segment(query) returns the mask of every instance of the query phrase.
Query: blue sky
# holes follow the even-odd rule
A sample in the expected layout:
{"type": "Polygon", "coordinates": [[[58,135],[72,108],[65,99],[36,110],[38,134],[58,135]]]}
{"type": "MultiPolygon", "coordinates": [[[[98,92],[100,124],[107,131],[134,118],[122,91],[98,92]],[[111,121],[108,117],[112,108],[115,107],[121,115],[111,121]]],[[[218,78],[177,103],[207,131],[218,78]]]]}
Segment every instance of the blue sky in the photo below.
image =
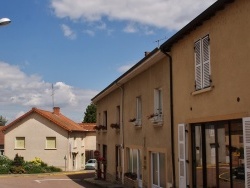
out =
{"type": "Polygon", "coordinates": [[[6,117],[9,122],[35,107],[51,111],[52,109],[51,85],[54,84],[54,105],[60,107],[63,114],[76,121],[81,123],[87,105],[94,96],[141,59],[143,58],[145,51],[150,51],[159,46],[157,40],[161,44],[190,21],[212,4],[215,0],[200,1],[196,0],[127,0],[121,1],[107,0],[2,0],[0,7],[0,18],[7,17],[12,20],[11,24],[0,28],[0,115],[6,117]]]}

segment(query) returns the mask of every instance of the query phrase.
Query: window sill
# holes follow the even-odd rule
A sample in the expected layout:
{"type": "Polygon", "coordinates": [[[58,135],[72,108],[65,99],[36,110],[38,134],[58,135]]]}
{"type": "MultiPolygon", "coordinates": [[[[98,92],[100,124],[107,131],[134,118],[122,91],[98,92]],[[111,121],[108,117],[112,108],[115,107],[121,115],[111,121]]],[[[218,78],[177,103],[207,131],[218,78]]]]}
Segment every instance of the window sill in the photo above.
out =
{"type": "Polygon", "coordinates": [[[134,125],[135,129],[142,129],[142,125],[134,125]]]}
{"type": "Polygon", "coordinates": [[[57,148],[45,148],[45,150],[57,150],[57,148]]]}
{"type": "Polygon", "coordinates": [[[13,150],[26,150],[26,148],[16,148],[13,150]]]}
{"type": "Polygon", "coordinates": [[[207,92],[211,91],[214,87],[215,86],[210,86],[210,87],[199,90],[195,91],[191,93],[193,96],[196,95],[207,92]]]}
{"type": "Polygon", "coordinates": [[[162,127],[163,125],[163,121],[155,121],[154,123],[153,121],[153,126],[156,127],[162,127]]]}

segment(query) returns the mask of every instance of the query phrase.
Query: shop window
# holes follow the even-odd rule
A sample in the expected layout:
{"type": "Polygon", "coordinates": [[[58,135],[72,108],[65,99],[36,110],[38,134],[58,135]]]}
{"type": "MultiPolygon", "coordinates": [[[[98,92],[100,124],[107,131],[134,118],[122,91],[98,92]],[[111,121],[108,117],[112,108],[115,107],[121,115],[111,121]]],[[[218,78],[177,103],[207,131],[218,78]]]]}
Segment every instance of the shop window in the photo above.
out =
{"type": "Polygon", "coordinates": [[[193,187],[223,187],[227,188],[236,187],[245,187],[244,154],[244,146],[242,142],[243,132],[243,126],[241,120],[235,120],[233,121],[225,121],[206,123],[196,124],[192,125],[192,154],[194,163],[193,165],[193,187]]]}

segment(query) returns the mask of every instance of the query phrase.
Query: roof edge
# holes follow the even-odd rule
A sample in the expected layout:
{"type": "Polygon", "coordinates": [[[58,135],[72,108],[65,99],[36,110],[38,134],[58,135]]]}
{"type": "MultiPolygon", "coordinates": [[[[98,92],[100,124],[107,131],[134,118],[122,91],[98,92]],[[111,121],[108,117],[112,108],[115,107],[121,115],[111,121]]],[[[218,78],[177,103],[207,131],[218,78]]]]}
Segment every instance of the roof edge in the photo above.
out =
{"type": "Polygon", "coordinates": [[[160,49],[166,52],[170,52],[171,50],[172,45],[189,33],[194,29],[202,24],[202,23],[210,18],[215,15],[216,12],[223,9],[225,5],[231,3],[235,1],[236,0],[217,0],[217,1],[200,14],[190,22],[181,29],[160,46],[160,49]]]}
{"type": "Polygon", "coordinates": [[[103,94],[108,90],[113,87],[115,86],[119,87],[117,85],[119,82],[121,80],[127,76],[128,74],[132,73],[135,69],[141,65],[148,59],[158,52],[161,52],[159,48],[155,48],[154,50],[150,52],[143,58],[133,66],[127,71],[123,74],[110,84],[104,89],[100,92],[94,97],[90,100],[93,102],[99,97],[103,94]]]}

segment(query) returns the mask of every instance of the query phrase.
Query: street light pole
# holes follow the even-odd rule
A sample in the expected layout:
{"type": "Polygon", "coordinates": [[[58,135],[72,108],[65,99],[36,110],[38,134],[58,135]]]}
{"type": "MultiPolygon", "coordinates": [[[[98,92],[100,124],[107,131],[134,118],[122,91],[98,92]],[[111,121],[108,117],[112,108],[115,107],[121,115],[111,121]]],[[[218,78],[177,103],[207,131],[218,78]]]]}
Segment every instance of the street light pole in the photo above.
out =
{"type": "Polygon", "coordinates": [[[3,26],[8,24],[12,22],[11,21],[9,18],[0,18],[0,26],[3,26]]]}

